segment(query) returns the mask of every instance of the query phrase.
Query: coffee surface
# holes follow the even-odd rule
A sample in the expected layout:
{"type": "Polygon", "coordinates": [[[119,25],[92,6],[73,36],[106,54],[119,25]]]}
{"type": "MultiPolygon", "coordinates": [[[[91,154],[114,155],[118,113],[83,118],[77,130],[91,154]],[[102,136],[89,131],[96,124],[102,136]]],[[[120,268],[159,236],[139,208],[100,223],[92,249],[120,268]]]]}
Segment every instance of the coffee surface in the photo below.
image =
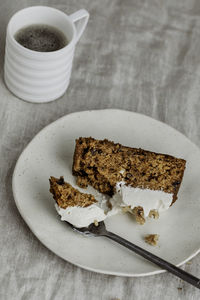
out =
{"type": "Polygon", "coordinates": [[[64,47],[68,44],[68,41],[66,37],[61,31],[56,28],[52,26],[41,24],[37,24],[39,25],[32,25],[25,27],[21,29],[15,34],[15,38],[17,42],[26,48],[27,48],[34,51],[45,52],[50,52],[58,50],[64,47]]]}

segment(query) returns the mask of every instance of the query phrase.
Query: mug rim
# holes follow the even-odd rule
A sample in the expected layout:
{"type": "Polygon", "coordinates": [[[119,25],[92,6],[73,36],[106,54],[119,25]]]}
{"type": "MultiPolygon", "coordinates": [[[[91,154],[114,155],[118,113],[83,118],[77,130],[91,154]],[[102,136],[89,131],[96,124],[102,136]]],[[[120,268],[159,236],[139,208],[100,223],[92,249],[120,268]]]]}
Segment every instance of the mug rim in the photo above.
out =
{"type": "Polygon", "coordinates": [[[48,6],[36,5],[38,6],[30,6],[17,11],[17,12],[13,14],[8,23],[7,28],[7,34],[11,40],[15,45],[17,47],[21,50],[25,52],[27,54],[32,54],[38,56],[52,56],[56,54],[62,54],[67,48],[69,49],[74,43],[76,35],[75,25],[74,24],[71,20],[67,14],[60,10],[59,9],[48,6]],[[46,52],[32,50],[23,46],[19,43],[18,43],[13,34],[11,34],[10,29],[11,23],[15,17],[23,11],[32,9],[36,9],[34,8],[42,8],[49,9],[56,12],[61,14],[65,16],[68,20],[70,25],[71,25],[73,31],[73,35],[71,40],[67,45],[60,49],[54,51],[46,52]]]}

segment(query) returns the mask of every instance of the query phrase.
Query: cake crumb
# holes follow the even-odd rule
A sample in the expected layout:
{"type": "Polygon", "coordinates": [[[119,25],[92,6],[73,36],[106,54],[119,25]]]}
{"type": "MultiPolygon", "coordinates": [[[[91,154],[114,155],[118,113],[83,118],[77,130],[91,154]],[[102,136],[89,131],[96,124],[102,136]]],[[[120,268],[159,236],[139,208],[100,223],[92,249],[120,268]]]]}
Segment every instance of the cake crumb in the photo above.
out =
{"type": "Polygon", "coordinates": [[[118,172],[123,175],[125,171],[125,169],[122,169],[118,172]]]}
{"type": "Polygon", "coordinates": [[[148,234],[150,235],[146,235],[145,238],[145,242],[149,244],[149,245],[156,246],[159,238],[159,235],[157,234],[148,234]]]}
{"type": "Polygon", "coordinates": [[[135,206],[133,210],[132,211],[132,212],[135,216],[136,222],[141,225],[143,225],[145,223],[144,212],[143,208],[140,206],[136,207],[135,206]]]}
{"type": "Polygon", "coordinates": [[[97,220],[94,220],[94,225],[96,226],[100,225],[99,224],[97,220]]]}
{"type": "Polygon", "coordinates": [[[193,262],[189,261],[187,262],[185,263],[189,265],[193,262]]]}
{"type": "Polygon", "coordinates": [[[149,217],[152,218],[153,216],[154,219],[158,219],[159,218],[159,214],[157,210],[151,210],[149,213],[149,217]]]}
{"type": "Polygon", "coordinates": [[[182,288],[180,287],[176,288],[179,290],[182,290],[182,288]]]}
{"type": "Polygon", "coordinates": [[[123,209],[122,210],[124,213],[129,212],[131,211],[130,206],[125,206],[121,208],[123,209]]]}

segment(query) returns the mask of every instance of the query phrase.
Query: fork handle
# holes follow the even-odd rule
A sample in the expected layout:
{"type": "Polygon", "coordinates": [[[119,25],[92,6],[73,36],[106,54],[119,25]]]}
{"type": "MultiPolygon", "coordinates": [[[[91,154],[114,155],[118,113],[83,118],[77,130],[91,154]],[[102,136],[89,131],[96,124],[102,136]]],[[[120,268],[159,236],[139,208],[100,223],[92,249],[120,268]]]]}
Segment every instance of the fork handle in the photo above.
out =
{"type": "Polygon", "coordinates": [[[102,234],[102,235],[116,242],[133,251],[139,255],[150,261],[155,264],[164,269],[175,275],[185,281],[200,289],[200,279],[190,274],[170,263],[161,258],[147,251],[132,243],[113,233],[108,231],[107,231],[102,234]]]}

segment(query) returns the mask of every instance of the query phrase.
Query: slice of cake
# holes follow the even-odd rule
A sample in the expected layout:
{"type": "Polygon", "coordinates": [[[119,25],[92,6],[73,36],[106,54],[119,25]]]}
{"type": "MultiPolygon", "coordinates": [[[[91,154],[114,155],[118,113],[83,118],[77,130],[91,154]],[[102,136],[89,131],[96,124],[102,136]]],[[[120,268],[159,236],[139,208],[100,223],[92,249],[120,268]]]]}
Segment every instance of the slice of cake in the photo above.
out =
{"type": "Polygon", "coordinates": [[[94,222],[96,224],[100,221],[105,220],[106,216],[103,209],[98,206],[98,203],[94,196],[90,194],[82,193],[78,190],[72,187],[69,183],[65,182],[63,177],[57,178],[51,176],[49,180],[50,184],[50,191],[53,195],[56,202],[55,206],[58,213],[63,221],[67,221],[77,227],[86,227],[94,222]]]}
{"type": "Polygon", "coordinates": [[[88,186],[88,184],[92,186],[100,192],[113,196],[112,204],[121,202],[121,207],[126,207],[135,214],[135,212],[140,211],[140,217],[154,216],[158,216],[158,213],[167,209],[176,201],[178,192],[183,177],[186,161],[166,154],[155,153],[141,149],[127,147],[107,140],[96,140],[93,138],[84,138],[80,137],[76,142],[72,171],[77,178],[77,184],[83,188],[88,186]]]}

